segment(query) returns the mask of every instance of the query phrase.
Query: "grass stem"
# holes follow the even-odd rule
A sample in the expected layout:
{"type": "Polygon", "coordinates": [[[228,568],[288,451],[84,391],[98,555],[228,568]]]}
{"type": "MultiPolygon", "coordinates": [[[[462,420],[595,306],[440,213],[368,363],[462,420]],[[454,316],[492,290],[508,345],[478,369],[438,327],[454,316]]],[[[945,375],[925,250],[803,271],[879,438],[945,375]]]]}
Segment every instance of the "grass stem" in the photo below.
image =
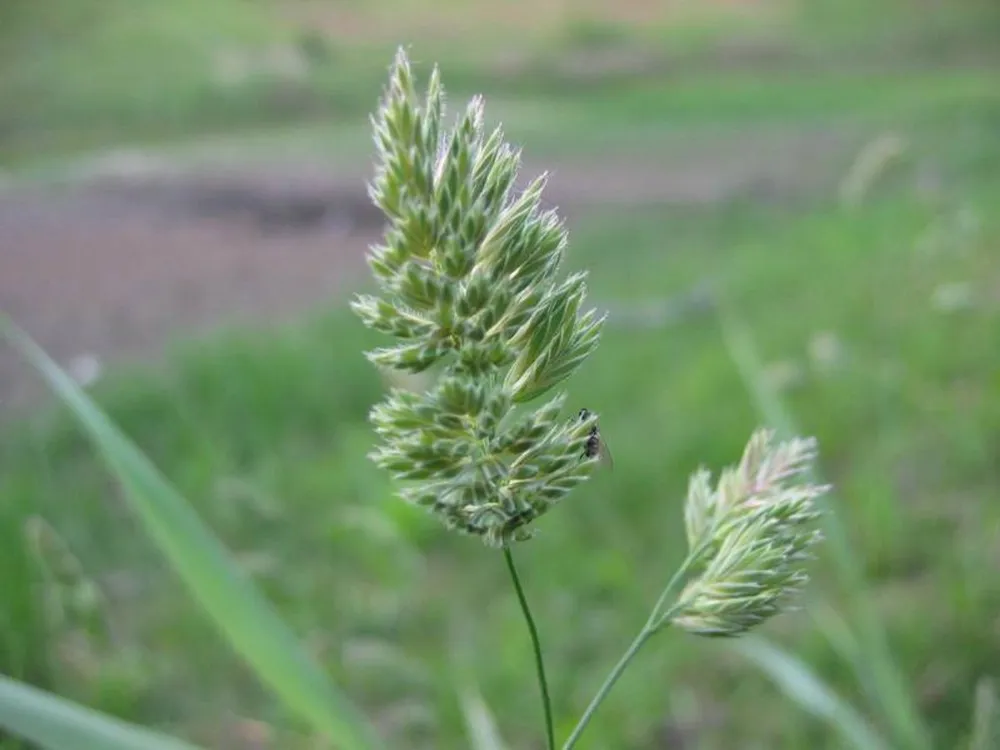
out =
{"type": "Polygon", "coordinates": [[[545,672],[543,656],[539,635],[518,575],[509,545],[504,545],[503,550],[506,563],[531,637],[542,700],[546,730],[547,746],[548,750],[555,750],[555,738],[550,697],[545,672]]]}

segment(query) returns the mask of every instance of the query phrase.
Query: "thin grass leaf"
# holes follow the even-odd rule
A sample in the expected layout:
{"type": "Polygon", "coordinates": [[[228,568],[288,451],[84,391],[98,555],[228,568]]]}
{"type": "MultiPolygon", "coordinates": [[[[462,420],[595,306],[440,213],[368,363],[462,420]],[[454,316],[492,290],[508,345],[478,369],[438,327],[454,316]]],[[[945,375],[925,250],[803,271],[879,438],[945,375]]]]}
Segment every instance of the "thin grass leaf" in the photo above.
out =
{"type": "MultiPolygon", "coordinates": [[[[856,676],[871,704],[891,732],[895,746],[909,750],[931,750],[930,734],[917,709],[915,698],[908,690],[907,683],[890,653],[883,628],[867,596],[867,584],[858,556],[852,548],[845,528],[834,508],[832,492],[819,501],[824,503],[823,531],[841,590],[849,606],[849,614],[861,649],[860,658],[852,661],[856,676]]],[[[725,345],[758,411],[782,437],[789,437],[800,433],[791,414],[763,375],[764,368],[748,329],[733,312],[725,299],[717,299],[716,304],[725,345]]],[[[819,483],[819,479],[812,470],[810,480],[819,483]]]]}
{"type": "Polygon", "coordinates": [[[487,705],[476,687],[471,684],[461,691],[460,699],[463,716],[465,720],[470,746],[474,750],[508,750],[500,735],[494,715],[487,705]]]}
{"type": "Polygon", "coordinates": [[[495,717],[483,698],[477,686],[475,652],[476,654],[475,624],[464,611],[457,609],[451,614],[448,630],[448,640],[451,652],[451,668],[450,683],[457,686],[457,696],[464,721],[469,744],[472,750],[508,750],[501,737],[495,717]]]}
{"type": "Polygon", "coordinates": [[[43,598],[39,586],[38,566],[33,558],[24,528],[29,512],[18,493],[6,493],[5,488],[0,481],[0,551],[0,579],[3,583],[2,600],[0,604],[0,673],[48,688],[53,686],[56,676],[50,660],[52,649],[43,598]]]}
{"type": "Polygon", "coordinates": [[[0,676],[0,725],[9,731],[48,750],[197,750],[195,746],[178,739],[133,725],[4,676],[0,676]]]}
{"type": "Polygon", "coordinates": [[[127,439],[90,398],[27,335],[6,318],[0,316],[0,330],[34,367],[85,428],[113,475],[117,478],[140,521],[201,607],[233,647],[288,706],[339,747],[359,750],[376,746],[373,732],[345,695],[329,679],[304,650],[294,635],[250,580],[230,559],[220,542],[201,521],[195,511],[137,447],[127,439]]]}
{"type": "Polygon", "coordinates": [[[972,736],[969,746],[969,750],[995,750],[1000,747],[1000,702],[998,698],[995,683],[991,678],[985,677],[979,680],[976,686],[974,706],[972,721],[972,736]]]}
{"type": "Polygon", "coordinates": [[[732,644],[734,648],[745,658],[752,662],[774,682],[788,698],[805,711],[824,721],[850,745],[858,750],[890,750],[890,745],[880,738],[864,718],[845,700],[824,682],[800,659],[758,636],[745,636],[732,644]]]}
{"type": "MultiPolygon", "coordinates": [[[[758,412],[781,437],[788,438],[801,433],[792,416],[780,399],[777,392],[769,386],[764,373],[765,369],[749,331],[723,302],[718,302],[719,316],[725,345],[758,412]]],[[[824,503],[824,542],[832,552],[833,561],[842,585],[847,589],[859,589],[865,582],[860,564],[850,545],[848,535],[833,507],[831,492],[819,500],[824,503]]],[[[819,481],[815,471],[810,469],[810,481],[819,481]]]]}
{"type": "Polygon", "coordinates": [[[835,652],[858,673],[864,669],[862,662],[863,657],[862,648],[855,634],[846,620],[831,606],[825,602],[810,602],[807,613],[817,630],[822,633],[835,652]]]}

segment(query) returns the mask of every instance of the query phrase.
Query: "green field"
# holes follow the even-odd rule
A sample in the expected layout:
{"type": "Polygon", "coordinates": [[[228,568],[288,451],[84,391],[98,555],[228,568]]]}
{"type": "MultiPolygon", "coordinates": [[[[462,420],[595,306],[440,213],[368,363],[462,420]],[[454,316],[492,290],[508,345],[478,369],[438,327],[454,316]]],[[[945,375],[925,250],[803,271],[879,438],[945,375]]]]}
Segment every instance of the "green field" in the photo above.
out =
{"type": "MultiPolygon", "coordinates": [[[[1000,678],[1000,86],[997,59],[987,42],[994,17],[971,7],[909,26],[887,11],[861,28],[861,9],[832,24],[828,3],[800,20],[760,23],[801,56],[857,62],[832,71],[803,63],[755,68],[719,58],[719,30],[634,32],[606,17],[561,27],[553,21],[521,50],[530,66],[505,76],[474,56],[474,36],[455,49],[430,34],[413,33],[414,59],[440,59],[453,111],[466,91],[483,91],[488,123],[502,117],[532,163],[584,163],[596,150],[610,159],[671,157],[763,136],[841,133],[851,154],[887,132],[905,138],[906,149],[868,184],[855,206],[837,196],[850,161],[798,192],[749,184],[723,201],[694,205],[616,206],[577,212],[570,222],[570,265],[589,270],[593,302],[613,310],[598,352],[570,384],[570,403],[599,411],[616,462],[539,523],[539,538],[518,548],[519,562],[546,646],[559,734],[564,737],[682,557],[682,504],[688,476],[701,463],[715,470],[731,462],[763,419],[711,309],[642,321],[633,314],[712,280],[750,329],[766,367],[757,381],[775,387],[804,432],[818,437],[824,472],[904,682],[939,748],[964,748],[980,677],[1000,678]],[[661,50],[674,38],[687,61],[675,75],[604,76],[586,84],[530,72],[589,44],[661,50]],[[865,66],[889,39],[899,45],[892,64],[865,66]],[[923,49],[938,39],[944,62],[923,49]]],[[[500,554],[441,528],[394,498],[390,480],[364,457],[374,442],[367,412],[384,389],[361,352],[383,342],[332,299],[328,311],[276,331],[232,331],[178,343],[164,366],[115,370],[95,388],[100,404],[194,503],[317,655],[397,748],[465,748],[456,675],[473,674],[511,748],[543,747],[530,648],[500,554]]],[[[64,414],[43,413],[6,428],[0,457],[0,670],[143,724],[168,728],[208,747],[249,747],[250,719],[273,725],[264,747],[317,748],[223,646],[120,503],[117,490],[85,440],[64,414]],[[54,527],[81,569],[60,570],[39,589],[34,561],[18,554],[27,515],[42,515],[54,527]]],[[[394,42],[379,38],[355,48],[339,38],[302,83],[288,111],[244,90],[218,100],[200,79],[197,59],[178,52],[177,38],[205,48],[222,33],[247,42],[278,34],[256,10],[217,0],[214,11],[121,11],[121,2],[94,16],[84,37],[91,46],[69,43],[57,53],[29,53],[32,29],[77,39],[72,23],[41,19],[24,3],[16,58],[0,75],[0,152],[26,171],[84,147],[175,138],[178,158],[204,148],[186,137],[238,127],[255,152],[276,144],[365,160],[370,150],[361,114],[375,105],[394,42]],[[142,99],[145,81],[185,58],[163,86],[142,99]],[[129,68],[137,43],[162,59],[129,68]]],[[[629,671],[593,724],[582,747],[828,748],[841,747],[825,725],[805,715],[724,643],[664,635],[633,671],[629,671]]],[[[774,620],[764,631],[808,662],[868,714],[875,703],[859,689],[844,655],[803,611],[774,620]]],[[[819,561],[808,599],[842,602],[829,554],[819,561]]]]}

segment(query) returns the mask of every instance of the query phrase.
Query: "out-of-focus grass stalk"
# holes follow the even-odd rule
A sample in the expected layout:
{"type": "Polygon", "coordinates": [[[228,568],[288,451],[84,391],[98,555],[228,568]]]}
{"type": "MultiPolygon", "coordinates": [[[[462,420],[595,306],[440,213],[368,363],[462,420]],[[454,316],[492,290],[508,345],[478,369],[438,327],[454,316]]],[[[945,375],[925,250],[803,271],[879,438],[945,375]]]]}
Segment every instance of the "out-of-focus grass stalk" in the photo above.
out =
{"type": "Polygon", "coordinates": [[[1000,702],[998,698],[995,680],[985,676],[978,683],[976,688],[969,750],[994,750],[1000,746],[1000,702]]]}
{"type": "MultiPolygon", "coordinates": [[[[884,630],[869,600],[866,581],[856,553],[831,499],[831,493],[821,500],[826,505],[822,518],[822,528],[841,594],[847,607],[850,626],[855,633],[860,658],[850,661],[873,710],[877,713],[893,740],[893,746],[907,750],[931,750],[929,733],[916,707],[915,700],[888,648],[884,630]]],[[[717,292],[714,299],[725,345],[759,413],[770,424],[783,436],[798,435],[799,430],[790,412],[764,376],[764,368],[748,327],[742,323],[724,294],[717,292]]]]}
{"type": "Polygon", "coordinates": [[[196,750],[196,747],[180,740],[136,726],[61,698],[42,690],[0,675],[0,726],[48,750],[196,750]]]}
{"type": "Polygon", "coordinates": [[[787,697],[809,713],[826,722],[851,746],[859,750],[890,750],[890,745],[871,727],[866,719],[846,700],[821,679],[805,662],[764,638],[756,635],[750,635],[734,642],[733,648],[768,676],[787,697]]]}

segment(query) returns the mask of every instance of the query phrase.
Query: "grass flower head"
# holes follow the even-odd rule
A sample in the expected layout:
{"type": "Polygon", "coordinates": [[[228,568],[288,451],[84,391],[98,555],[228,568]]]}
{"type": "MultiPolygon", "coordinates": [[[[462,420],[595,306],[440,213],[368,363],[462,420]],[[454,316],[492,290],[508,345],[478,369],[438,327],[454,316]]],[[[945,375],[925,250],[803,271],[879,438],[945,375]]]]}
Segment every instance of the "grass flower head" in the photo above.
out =
{"type": "Polygon", "coordinates": [[[773,446],[773,432],[761,429],[751,437],[739,466],[724,470],[714,490],[711,486],[709,473],[703,469],[692,476],[685,508],[686,533],[697,574],[681,594],[673,623],[699,635],[736,637],[778,613],[786,600],[808,581],[806,566],[812,546],[822,538],[815,524],[820,515],[815,500],[830,488],[801,481],[816,456],[815,440],[798,438],[773,446]]]}
{"type": "Polygon", "coordinates": [[[402,497],[436,514],[449,527],[480,536],[489,544],[500,545],[530,536],[528,525],[586,479],[594,462],[581,458],[587,434],[595,419],[571,420],[560,416],[565,394],[557,393],[533,412],[517,406],[549,393],[569,377],[596,348],[603,321],[593,310],[582,312],[586,289],[583,272],[559,280],[568,235],[556,213],[539,207],[544,175],[516,194],[514,188],[520,157],[504,140],[502,130],[484,131],[482,100],[474,97],[451,130],[444,133],[444,91],[435,68],[422,101],[418,100],[408,59],[401,49],[392,67],[389,85],[373,124],[379,162],[369,193],[389,222],[383,243],[371,249],[368,260],[381,293],[357,297],[351,305],[367,326],[395,337],[397,343],[367,353],[377,367],[410,372],[433,371],[438,375],[431,389],[420,394],[394,388],[370,415],[381,441],[371,458],[405,484],[402,497]]]}

